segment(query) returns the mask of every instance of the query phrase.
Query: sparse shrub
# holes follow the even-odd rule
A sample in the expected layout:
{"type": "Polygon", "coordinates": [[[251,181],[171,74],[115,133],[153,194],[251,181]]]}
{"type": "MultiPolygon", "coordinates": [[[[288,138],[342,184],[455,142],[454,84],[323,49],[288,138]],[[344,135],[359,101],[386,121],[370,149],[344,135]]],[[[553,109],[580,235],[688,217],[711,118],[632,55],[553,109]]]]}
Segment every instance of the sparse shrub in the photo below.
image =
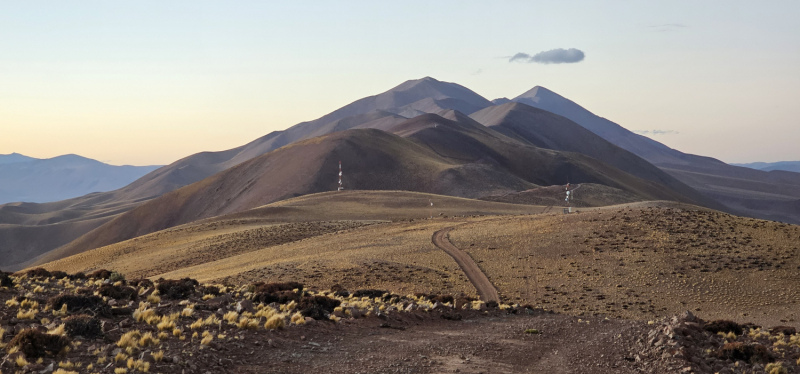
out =
{"type": "Polygon", "coordinates": [[[787,336],[794,335],[797,333],[796,328],[791,326],[776,326],[772,328],[771,327],[770,332],[773,334],[782,334],[787,336]]]}
{"type": "Polygon", "coordinates": [[[82,272],[78,272],[76,273],[71,275],[68,277],[72,280],[82,280],[87,278],[87,276],[82,272]]]}
{"type": "Polygon", "coordinates": [[[443,304],[446,303],[453,303],[454,301],[454,297],[450,295],[429,295],[429,300],[432,302],[439,302],[443,304]]]}
{"type": "Polygon", "coordinates": [[[389,293],[389,292],[385,290],[369,289],[365,289],[361,290],[358,290],[352,293],[352,296],[357,298],[362,297],[376,298],[380,298],[384,297],[385,294],[389,293]]]}
{"type": "Polygon", "coordinates": [[[461,314],[455,313],[446,312],[442,314],[441,317],[443,319],[454,321],[459,321],[463,318],[461,314]]]}
{"type": "Polygon", "coordinates": [[[162,278],[158,280],[157,289],[160,295],[162,295],[168,299],[186,299],[194,292],[195,288],[199,283],[195,280],[190,278],[186,278],[179,280],[166,280],[162,278]]]}
{"type": "Polygon", "coordinates": [[[7,273],[1,272],[0,273],[0,287],[6,287],[11,288],[14,286],[14,282],[12,278],[7,273]]]}
{"type": "Polygon", "coordinates": [[[758,344],[745,344],[741,342],[733,342],[726,344],[716,352],[715,357],[722,359],[731,360],[735,361],[739,360],[754,363],[765,363],[773,361],[774,359],[765,346],[758,344]]]}
{"type": "Polygon", "coordinates": [[[161,302],[161,298],[158,296],[154,294],[151,294],[147,296],[147,302],[148,302],[152,304],[158,304],[161,302]]]}
{"type": "Polygon", "coordinates": [[[350,295],[350,294],[344,287],[337,283],[332,286],[331,285],[330,291],[334,292],[335,296],[344,297],[346,297],[350,295]]]}
{"type": "Polygon", "coordinates": [[[15,347],[20,351],[24,353],[26,357],[33,358],[39,358],[49,355],[53,356],[61,352],[64,348],[68,347],[71,342],[69,338],[64,336],[47,334],[34,329],[25,329],[15,336],[8,345],[9,349],[15,347]]]}
{"type": "Polygon", "coordinates": [[[52,271],[51,273],[51,277],[58,279],[68,278],[69,276],[66,272],[62,271],[52,271]]]}
{"type": "Polygon", "coordinates": [[[118,300],[125,299],[135,301],[137,300],[138,292],[134,288],[125,286],[116,286],[108,284],[105,284],[98,289],[98,293],[103,296],[118,300]]]}
{"type": "Polygon", "coordinates": [[[281,291],[290,291],[295,289],[302,290],[303,288],[303,284],[297,282],[275,283],[270,283],[266,284],[262,282],[253,285],[254,287],[253,293],[266,293],[270,294],[275,293],[281,291]]]}
{"type": "Polygon", "coordinates": [[[286,304],[292,302],[292,301],[296,302],[301,299],[301,295],[293,291],[283,290],[285,291],[278,291],[271,293],[258,292],[253,295],[252,298],[253,301],[267,304],[272,303],[286,304]]]}
{"type": "MultiPolygon", "coordinates": [[[[55,374],[80,374],[76,371],[70,371],[63,368],[58,368],[52,373],[55,374]]],[[[87,366],[87,369],[91,370],[91,368],[87,366]]]]}
{"type": "Polygon", "coordinates": [[[137,280],[133,280],[126,282],[130,285],[134,287],[150,288],[154,287],[154,286],[153,282],[148,279],[135,279],[137,280]]]}
{"type": "Polygon", "coordinates": [[[106,316],[111,316],[111,309],[100,296],[87,296],[79,295],[61,294],[50,299],[48,303],[53,310],[59,310],[66,304],[68,313],[76,313],[82,311],[88,311],[95,315],[106,316]]]}
{"type": "Polygon", "coordinates": [[[93,289],[86,287],[80,287],[76,289],[75,290],[75,294],[80,295],[92,295],[94,291],[93,290],[93,289]]]}
{"type": "Polygon", "coordinates": [[[298,308],[303,316],[310,317],[316,320],[326,320],[333,311],[337,307],[342,303],[339,300],[330,298],[323,296],[315,296],[311,297],[303,297],[298,305],[298,308]]]}
{"type": "Polygon", "coordinates": [[[125,281],[125,276],[121,273],[114,271],[109,275],[108,279],[112,282],[125,281]]]}
{"type": "Polygon", "coordinates": [[[487,302],[486,301],[485,306],[488,308],[496,308],[500,305],[496,302],[497,301],[491,300],[487,302]]]}
{"type": "Polygon", "coordinates": [[[209,295],[218,296],[220,295],[220,291],[218,287],[214,286],[207,286],[203,287],[202,291],[204,295],[209,295]]]}
{"type": "Polygon", "coordinates": [[[100,269],[93,272],[89,275],[89,278],[100,279],[109,279],[112,273],[111,271],[104,269],[100,269]]]}
{"type": "Polygon", "coordinates": [[[26,274],[29,278],[47,278],[51,276],[50,272],[43,268],[36,268],[27,271],[26,274]]]}
{"type": "Polygon", "coordinates": [[[732,321],[728,320],[717,320],[709,322],[705,325],[704,329],[709,332],[716,333],[722,332],[726,334],[732,332],[737,335],[742,335],[743,331],[742,325],[732,321]]]}
{"type": "Polygon", "coordinates": [[[69,337],[82,336],[88,338],[93,338],[102,336],[103,334],[101,321],[95,318],[85,315],[76,315],[64,319],[64,327],[67,334],[69,337]]]}

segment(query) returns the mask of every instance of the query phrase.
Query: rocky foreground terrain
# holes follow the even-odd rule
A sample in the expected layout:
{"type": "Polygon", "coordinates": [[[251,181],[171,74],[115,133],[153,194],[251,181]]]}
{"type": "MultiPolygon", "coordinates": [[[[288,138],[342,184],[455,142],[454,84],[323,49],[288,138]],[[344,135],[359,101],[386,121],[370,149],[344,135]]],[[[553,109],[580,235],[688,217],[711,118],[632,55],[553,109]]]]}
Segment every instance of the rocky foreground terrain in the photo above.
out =
{"type": "Polygon", "coordinates": [[[22,274],[0,274],[0,346],[6,351],[0,362],[1,373],[260,373],[269,372],[292,373],[318,372],[341,373],[490,373],[525,372],[574,373],[800,373],[800,337],[792,326],[764,327],[727,321],[704,321],[690,313],[646,322],[592,316],[584,319],[526,306],[486,303],[466,297],[446,295],[396,295],[380,290],[345,290],[338,286],[324,292],[296,283],[259,283],[239,286],[200,284],[193,280],[125,280],[122,274],[101,270],[88,275],[32,270],[22,274]]]}

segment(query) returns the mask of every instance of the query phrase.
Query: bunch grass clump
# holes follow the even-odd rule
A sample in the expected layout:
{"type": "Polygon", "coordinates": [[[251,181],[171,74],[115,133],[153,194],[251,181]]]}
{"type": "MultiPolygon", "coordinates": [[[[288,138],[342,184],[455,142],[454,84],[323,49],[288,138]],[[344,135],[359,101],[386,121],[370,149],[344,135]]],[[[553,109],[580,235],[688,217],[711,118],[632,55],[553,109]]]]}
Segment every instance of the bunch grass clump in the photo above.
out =
{"type": "Polygon", "coordinates": [[[265,322],[264,327],[265,329],[270,330],[279,329],[285,327],[285,323],[284,318],[282,315],[276,314],[271,317],[265,322]]]}

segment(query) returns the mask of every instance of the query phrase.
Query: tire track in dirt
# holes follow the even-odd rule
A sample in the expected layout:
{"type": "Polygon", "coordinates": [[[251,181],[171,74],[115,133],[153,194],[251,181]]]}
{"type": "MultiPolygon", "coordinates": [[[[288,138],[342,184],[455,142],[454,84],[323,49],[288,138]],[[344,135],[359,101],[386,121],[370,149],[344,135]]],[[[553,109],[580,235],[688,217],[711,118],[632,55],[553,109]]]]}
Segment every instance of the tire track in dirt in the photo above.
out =
{"type": "Polygon", "coordinates": [[[465,273],[467,277],[474,286],[481,298],[485,302],[492,301],[499,302],[499,295],[497,290],[487,277],[468,254],[455,246],[449,241],[448,234],[455,227],[448,227],[435,232],[432,237],[432,243],[436,246],[444,251],[452,257],[465,273]]]}

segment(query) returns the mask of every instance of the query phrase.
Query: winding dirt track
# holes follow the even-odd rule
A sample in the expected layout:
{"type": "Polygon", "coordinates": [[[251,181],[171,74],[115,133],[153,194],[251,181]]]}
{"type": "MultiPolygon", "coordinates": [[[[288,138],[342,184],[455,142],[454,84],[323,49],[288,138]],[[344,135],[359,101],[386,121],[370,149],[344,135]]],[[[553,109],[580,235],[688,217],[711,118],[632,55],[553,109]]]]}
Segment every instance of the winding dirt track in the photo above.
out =
{"type": "Polygon", "coordinates": [[[447,236],[454,227],[448,227],[435,232],[432,237],[433,244],[447,253],[454,259],[464,272],[476,289],[481,298],[485,302],[492,301],[499,302],[499,293],[486,276],[469,255],[452,244],[449,240],[447,236]]]}

